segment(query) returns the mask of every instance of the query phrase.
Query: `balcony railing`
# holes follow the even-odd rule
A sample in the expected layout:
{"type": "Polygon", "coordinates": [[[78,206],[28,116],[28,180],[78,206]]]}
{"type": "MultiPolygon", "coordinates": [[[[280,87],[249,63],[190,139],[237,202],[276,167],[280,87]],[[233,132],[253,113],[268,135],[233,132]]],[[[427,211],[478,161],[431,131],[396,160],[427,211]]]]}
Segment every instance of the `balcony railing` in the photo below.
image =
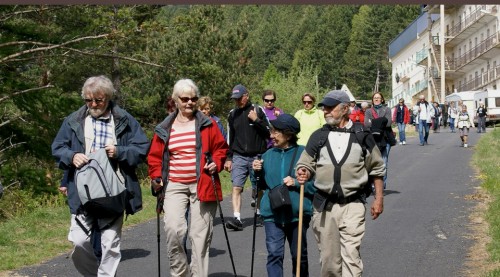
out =
{"type": "Polygon", "coordinates": [[[484,40],[478,45],[454,60],[448,59],[449,70],[457,70],[469,63],[486,52],[495,47],[499,45],[499,33],[497,32],[484,40]]]}
{"type": "Polygon", "coordinates": [[[463,20],[454,25],[446,34],[446,36],[452,38],[459,34],[460,32],[468,27],[477,21],[481,17],[483,16],[483,11],[486,10],[486,5],[483,5],[478,8],[472,12],[463,20]]]}
{"type": "Polygon", "coordinates": [[[477,90],[482,87],[487,85],[492,82],[497,80],[500,79],[500,66],[496,66],[498,67],[491,69],[479,76],[467,82],[461,86],[457,88],[459,92],[460,91],[468,91],[477,90]]]}
{"type": "Polygon", "coordinates": [[[428,53],[427,49],[423,49],[419,51],[416,54],[416,56],[415,63],[418,64],[424,60],[428,57],[428,53]]]}

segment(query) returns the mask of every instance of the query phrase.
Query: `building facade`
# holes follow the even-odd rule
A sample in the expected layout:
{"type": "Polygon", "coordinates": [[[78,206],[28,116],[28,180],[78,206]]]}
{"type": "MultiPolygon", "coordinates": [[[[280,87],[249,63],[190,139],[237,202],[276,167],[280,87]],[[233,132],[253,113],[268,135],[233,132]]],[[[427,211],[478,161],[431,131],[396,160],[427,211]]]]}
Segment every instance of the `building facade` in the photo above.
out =
{"type": "Polygon", "coordinates": [[[395,105],[400,98],[404,98],[406,103],[414,103],[421,93],[429,100],[443,103],[445,96],[454,92],[471,91],[496,90],[500,84],[500,46],[498,25],[500,20],[499,5],[431,5],[425,7],[422,14],[392,41],[389,46],[389,57],[392,64],[392,98],[387,102],[391,106],[395,105]]]}

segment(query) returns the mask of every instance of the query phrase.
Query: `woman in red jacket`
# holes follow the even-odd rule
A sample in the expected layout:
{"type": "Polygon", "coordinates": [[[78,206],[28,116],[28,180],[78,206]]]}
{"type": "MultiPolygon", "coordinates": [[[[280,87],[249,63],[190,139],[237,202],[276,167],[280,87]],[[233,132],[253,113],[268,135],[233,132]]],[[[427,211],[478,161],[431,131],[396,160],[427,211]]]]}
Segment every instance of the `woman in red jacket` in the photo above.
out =
{"type": "Polygon", "coordinates": [[[404,99],[402,98],[398,100],[400,101],[398,106],[397,104],[393,110],[392,121],[396,123],[397,123],[399,135],[399,144],[401,145],[405,145],[406,143],[405,129],[407,124],[410,122],[410,116],[409,111],[407,107],[404,103],[404,99]]]}
{"type": "Polygon", "coordinates": [[[156,191],[164,189],[165,195],[163,208],[168,255],[170,262],[170,272],[172,276],[208,276],[208,269],[209,249],[213,231],[213,221],[217,207],[214,188],[211,177],[213,174],[217,190],[218,199],[222,201],[222,193],[218,174],[223,168],[228,147],[215,121],[207,117],[197,110],[197,102],[199,95],[199,90],[191,79],[181,79],[174,85],[172,97],[175,101],[177,109],[155,128],[155,132],[148,157],[148,172],[152,182],[152,188],[156,191]],[[187,232],[193,249],[190,265],[182,243],[187,232]],[[213,163],[207,164],[205,152],[211,152],[213,163]],[[189,207],[189,225],[185,218],[185,213],[189,207]]]}

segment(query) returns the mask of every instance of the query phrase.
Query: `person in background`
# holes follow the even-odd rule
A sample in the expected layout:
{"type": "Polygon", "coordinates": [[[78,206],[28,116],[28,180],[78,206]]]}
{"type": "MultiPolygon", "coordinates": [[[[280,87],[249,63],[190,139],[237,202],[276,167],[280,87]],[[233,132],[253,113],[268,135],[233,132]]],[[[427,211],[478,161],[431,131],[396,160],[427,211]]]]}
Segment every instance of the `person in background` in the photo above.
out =
{"type": "Polygon", "coordinates": [[[217,206],[217,200],[215,196],[214,185],[217,190],[218,201],[222,201],[222,192],[218,173],[222,170],[228,147],[215,121],[197,110],[197,103],[199,95],[199,89],[191,79],[180,79],[174,86],[172,96],[175,102],[177,109],[169,115],[156,127],[148,156],[148,174],[151,179],[151,186],[154,191],[164,189],[164,225],[171,276],[208,276],[209,258],[209,250],[213,232],[213,222],[217,206]],[[191,245],[191,263],[189,264],[183,242],[187,232],[191,245]],[[213,162],[208,163],[205,152],[211,153],[213,162]],[[185,214],[189,206],[189,224],[186,220],[185,214]]]}
{"type": "Polygon", "coordinates": [[[388,159],[391,147],[390,140],[388,136],[392,136],[392,118],[391,109],[385,105],[385,100],[382,94],[377,92],[372,95],[372,107],[366,111],[365,116],[365,127],[370,129],[373,133],[380,132],[381,140],[376,140],[384,161],[386,170],[385,169],[384,184],[383,188],[386,189],[387,185],[388,159]],[[373,124],[377,121],[381,120],[383,118],[387,118],[387,123],[383,126],[376,126],[379,124],[373,124]],[[374,129],[379,129],[379,131],[374,129]]]}
{"type": "Polygon", "coordinates": [[[404,103],[404,99],[400,97],[399,102],[399,103],[395,108],[393,112],[392,119],[392,121],[397,123],[399,135],[399,144],[401,145],[405,145],[406,143],[406,137],[405,132],[406,124],[408,124],[410,120],[410,114],[408,108],[404,103]]]}
{"type": "MultiPolygon", "coordinates": [[[[285,242],[288,241],[292,260],[292,273],[295,277],[296,267],[298,235],[298,224],[300,193],[300,185],[296,179],[294,167],[305,147],[297,144],[297,134],[301,128],[297,119],[288,114],[281,114],[275,120],[271,120],[271,138],[274,147],[265,152],[261,160],[255,160],[252,167],[256,172],[261,171],[264,177],[264,194],[261,201],[261,214],[263,218],[266,237],[266,244],[268,255],[266,264],[268,276],[283,276],[283,266],[285,242]],[[270,190],[284,183],[288,189],[292,205],[289,207],[272,210],[268,195],[270,190]]],[[[301,276],[308,276],[307,232],[312,214],[312,198],[315,191],[313,179],[304,183],[303,216],[301,254],[301,276]]]]}
{"type": "Polygon", "coordinates": [[[299,140],[298,141],[298,145],[306,145],[309,138],[312,133],[316,130],[323,126],[326,122],[323,113],[315,107],[315,97],[310,93],[305,93],[302,97],[302,101],[304,108],[297,111],[294,115],[295,118],[297,118],[301,125],[301,131],[298,135],[299,140]]]}
{"type": "Polygon", "coordinates": [[[369,176],[373,179],[375,190],[375,198],[371,206],[371,214],[373,219],[379,218],[383,211],[383,177],[385,173],[385,166],[381,155],[371,134],[367,134],[362,145],[354,136],[352,129],[354,124],[348,117],[349,109],[348,104],[349,98],[344,91],[335,90],[327,93],[319,104],[323,109],[327,125],[313,133],[296,166],[296,175],[299,183],[303,183],[313,177],[316,190],[313,200],[313,216],[311,222],[313,231],[319,248],[321,268],[320,276],[362,276],[363,270],[363,264],[360,253],[361,243],[365,233],[366,219],[366,199],[363,190],[369,185],[368,180],[369,176]]]}
{"type": "MultiPolygon", "coordinates": [[[[361,122],[363,125],[364,123],[364,113],[366,109],[360,108],[357,106],[355,101],[351,101],[350,104],[350,111],[349,118],[354,122],[361,122]]],[[[360,105],[362,106],[362,104],[360,105]]]]}
{"type": "Polygon", "coordinates": [[[487,109],[484,104],[483,102],[479,102],[479,106],[476,112],[477,118],[478,116],[478,121],[477,132],[479,133],[483,132],[484,134],[486,131],[486,123],[487,109]]]}
{"type": "Polygon", "coordinates": [[[449,116],[448,112],[449,108],[449,105],[447,101],[445,101],[441,109],[442,111],[442,122],[441,122],[444,128],[446,128],[449,122],[449,116]]]}
{"type": "Polygon", "coordinates": [[[453,134],[455,131],[455,122],[458,117],[459,111],[455,106],[455,102],[450,102],[448,109],[448,113],[450,126],[450,130],[453,134]]]}
{"type": "MultiPolygon", "coordinates": [[[[229,112],[228,121],[228,133],[229,149],[227,158],[224,167],[227,171],[231,172],[232,190],[232,203],[234,219],[226,222],[227,228],[237,231],[243,230],[243,225],[241,219],[241,196],[246,179],[250,176],[252,184],[252,198],[255,200],[257,196],[257,186],[254,172],[252,168],[252,164],[259,154],[264,153],[267,149],[267,143],[270,136],[269,129],[269,123],[265,114],[258,105],[253,105],[250,100],[249,92],[243,85],[239,84],[233,88],[231,97],[234,101],[236,107],[229,112]]],[[[261,219],[259,215],[258,220],[259,226],[261,219]]],[[[256,213],[259,214],[259,209],[256,213]]]]}
{"type": "MultiPolygon", "coordinates": [[[[276,97],[276,93],[272,90],[264,90],[262,95],[262,99],[264,103],[264,111],[269,121],[276,119],[280,114],[283,114],[283,110],[279,108],[275,107],[276,97]]],[[[267,148],[269,148],[273,147],[273,142],[271,138],[267,144],[267,148]]]]}
{"type": "Polygon", "coordinates": [[[432,122],[431,127],[434,133],[438,133],[440,130],[440,122],[441,112],[441,108],[437,102],[433,102],[433,111],[434,109],[433,115],[431,115],[432,122]]]}
{"type": "Polygon", "coordinates": [[[461,146],[465,147],[466,149],[468,146],[468,140],[469,128],[474,128],[474,124],[472,116],[467,112],[467,107],[466,105],[462,105],[462,110],[459,112],[458,117],[455,123],[455,128],[456,126],[459,130],[460,137],[461,141],[461,146]]]}
{"type": "Polygon", "coordinates": [[[432,116],[433,116],[434,110],[432,107],[432,105],[427,102],[424,95],[419,95],[419,102],[415,106],[413,110],[414,115],[417,117],[419,137],[421,146],[424,146],[424,144],[428,144],[429,130],[430,125],[432,116]]]}
{"type": "Polygon", "coordinates": [[[226,132],[220,119],[212,113],[213,107],[213,103],[212,99],[208,96],[204,96],[199,99],[197,104],[199,108],[200,111],[206,116],[212,119],[216,122],[218,127],[222,134],[225,141],[227,139],[226,132]]]}
{"type": "Polygon", "coordinates": [[[137,166],[145,160],[149,146],[148,138],[135,118],[112,101],[115,90],[113,84],[109,78],[101,75],[88,78],[83,85],[81,96],[85,103],[82,107],[68,116],[63,122],[52,144],[52,155],[56,158],[59,168],[64,169],[64,176],[59,191],[68,197],[68,203],[71,214],[71,225],[68,236],[74,247],[71,258],[78,272],[84,276],[115,276],[121,257],[121,237],[123,222],[123,214],[118,218],[95,218],[86,213],[79,198],[74,179],[76,170],[89,162],[88,154],[104,148],[112,163],[117,163],[119,169],[118,173],[124,177],[126,187],[131,197],[126,204],[126,214],[134,214],[142,209],[142,194],[136,171],[137,166]],[[98,252],[102,253],[100,257],[95,256],[98,252]]]}

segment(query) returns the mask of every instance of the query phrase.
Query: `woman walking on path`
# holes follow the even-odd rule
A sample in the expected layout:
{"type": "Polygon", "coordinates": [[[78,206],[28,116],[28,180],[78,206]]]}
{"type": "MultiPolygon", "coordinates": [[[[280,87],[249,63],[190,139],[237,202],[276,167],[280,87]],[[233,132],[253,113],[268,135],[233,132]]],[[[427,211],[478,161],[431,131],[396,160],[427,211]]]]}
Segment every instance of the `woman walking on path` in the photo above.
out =
{"type": "Polygon", "coordinates": [[[455,102],[450,102],[450,104],[448,110],[449,119],[450,127],[451,132],[453,133],[457,132],[455,130],[455,121],[458,117],[459,112],[457,107],[455,107],[455,102]]]}
{"type": "Polygon", "coordinates": [[[381,93],[378,92],[373,94],[372,99],[372,108],[366,110],[365,115],[365,119],[364,124],[366,128],[371,128],[373,134],[373,121],[377,120],[384,117],[388,120],[387,121],[386,126],[379,126],[383,128],[381,133],[383,145],[378,144],[379,149],[382,155],[386,168],[386,172],[384,178],[384,189],[386,188],[386,184],[388,168],[388,158],[391,146],[390,141],[387,135],[392,135],[392,126],[391,128],[392,120],[391,109],[385,105],[385,99],[381,93]]]}
{"type": "Polygon", "coordinates": [[[406,139],[405,130],[406,126],[410,121],[410,114],[408,108],[404,103],[404,99],[402,98],[400,99],[399,100],[399,105],[396,106],[393,112],[392,118],[393,122],[396,122],[398,127],[399,137],[399,143],[401,146],[401,144],[405,145],[406,143],[406,139]]]}
{"type": "Polygon", "coordinates": [[[466,105],[462,105],[462,111],[459,113],[458,118],[455,124],[459,128],[459,132],[461,140],[462,141],[461,146],[462,146],[466,148],[468,147],[468,138],[469,128],[473,128],[474,126],[473,120],[472,118],[467,111],[467,107],[466,105]]]}
{"type": "MultiPolygon", "coordinates": [[[[296,270],[298,235],[298,226],[300,187],[295,175],[295,165],[305,147],[297,144],[297,134],[301,128],[297,119],[288,114],[282,114],[270,122],[272,126],[271,137],[274,147],[264,153],[261,160],[254,160],[253,169],[257,172],[261,171],[264,177],[263,187],[264,191],[260,206],[263,219],[266,237],[266,244],[268,255],[266,264],[268,276],[282,277],[285,242],[288,241],[292,258],[293,276],[295,276],[296,270]],[[281,185],[285,185],[285,192],[289,194],[292,205],[273,209],[270,200],[270,191],[281,185]]],[[[313,179],[304,183],[303,215],[300,274],[302,276],[308,276],[307,239],[307,232],[312,214],[312,199],[315,191],[313,179]]]]}
{"type": "Polygon", "coordinates": [[[218,173],[223,169],[228,147],[215,121],[209,118],[196,109],[199,95],[198,88],[191,79],[181,79],[175,84],[173,90],[173,97],[177,109],[156,127],[148,157],[148,175],[152,180],[151,185],[153,190],[158,191],[163,189],[165,193],[163,205],[166,240],[171,276],[208,276],[209,256],[209,251],[213,233],[213,220],[217,207],[214,186],[217,190],[218,201],[222,201],[222,195],[220,181],[218,173]],[[191,263],[189,264],[183,243],[187,232],[192,247],[191,254],[191,263]],[[213,162],[208,165],[205,152],[211,153],[213,162]],[[189,206],[189,224],[186,220],[185,214],[189,206]]]}
{"type": "Polygon", "coordinates": [[[298,135],[299,140],[298,141],[298,145],[306,145],[309,138],[313,132],[321,127],[326,123],[323,112],[315,107],[315,97],[310,93],[305,93],[302,97],[304,108],[296,112],[294,116],[300,123],[302,127],[300,132],[298,135]]]}

